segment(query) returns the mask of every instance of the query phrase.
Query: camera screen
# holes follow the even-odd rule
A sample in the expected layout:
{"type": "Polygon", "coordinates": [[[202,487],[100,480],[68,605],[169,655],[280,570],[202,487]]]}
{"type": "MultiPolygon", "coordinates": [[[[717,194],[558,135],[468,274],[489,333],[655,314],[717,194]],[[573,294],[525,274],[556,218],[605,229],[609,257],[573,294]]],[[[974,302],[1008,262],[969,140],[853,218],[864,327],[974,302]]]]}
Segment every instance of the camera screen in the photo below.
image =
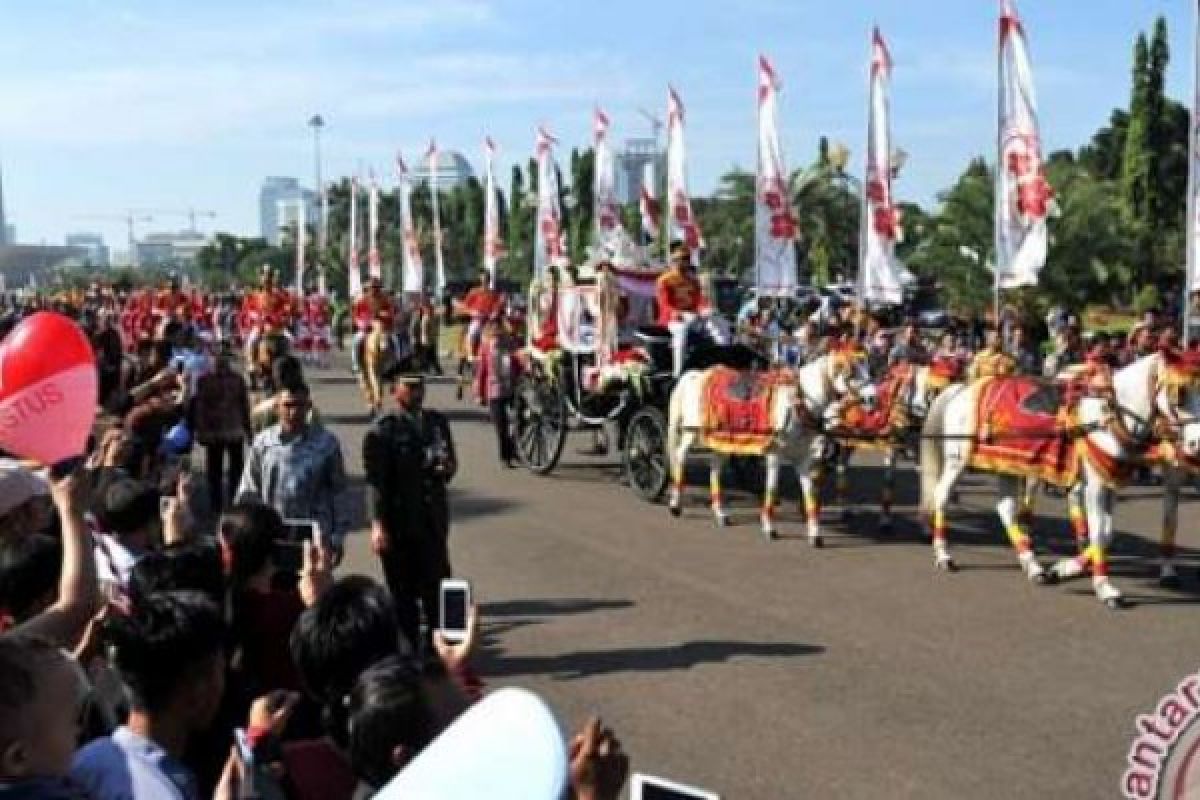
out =
{"type": "Polygon", "coordinates": [[[443,605],[444,611],[442,622],[442,628],[446,630],[465,630],[467,625],[467,594],[464,589],[443,589],[444,597],[443,605]]]}

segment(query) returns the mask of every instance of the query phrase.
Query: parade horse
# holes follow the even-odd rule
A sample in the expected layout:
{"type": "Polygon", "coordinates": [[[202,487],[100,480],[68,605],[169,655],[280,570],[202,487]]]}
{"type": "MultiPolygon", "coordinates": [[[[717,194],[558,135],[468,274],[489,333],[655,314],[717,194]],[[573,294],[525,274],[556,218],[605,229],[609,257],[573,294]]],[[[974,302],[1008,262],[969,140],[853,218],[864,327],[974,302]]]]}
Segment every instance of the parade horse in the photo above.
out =
{"type": "Polygon", "coordinates": [[[364,399],[370,413],[375,414],[382,413],[385,394],[383,376],[398,356],[394,339],[388,327],[380,320],[372,320],[370,329],[361,340],[359,356],[362,367],[360,381],[364,399]]]}
{"type": "Polygon", "coordinates": [[[668,422],[668,456],[672,483],[667,507],[673,516],[681,515],[686,456],[694,445],[710,449],[710,505],[718,526],[728,526],[729,520],[723,506],[719,474],[728,456],[760,456],[765,458],[765,490],[760,512],[762,534],[770,540],[776,537],[774,518],[780,468],[785,460],[794,466],[800,483],[810,545],[822,547],[819,499],[812,468],[825,452],[826,431],[837,423],[843,411],[870,382],[862,350],[844,346],[797,369],[782,369],[762,373],[744,372],[721,367],[683,373],[670,396],[668,422]],[[737,392],[740,387],[754,385],[761,411],[738,418],[718,412],[730,405],[728,395],[737,392]]]}
{"type": "Polygon", "coordinates": [[[930,522],[936,566],[952,572],[956,567],[946,541],[945,509],[957,480],[968,467],[1000,475],[998,512],[1025,576],[1037,584],[1079,575],[1090,568],[1095,596],[1111,609],[1123,606],[1123,596],[1108,576],[1107,553],[1113,534],[1113,499],[1116,487],[1127,481],[1134,467],[1143,463],[1166,427],[1185,457],[1200,456],[1200,416],[1181,407],[1181,394],[1170,387],[1170,366],[1165,355],[1157,352],[1113,373],[1111,387],[1101,390],[1089,386],[1057,407],[1053,428],[1007,432],[990,417],[979,419],[985,394],[1017,390],[1037,383],[1030,378],[994,377],[949,387],[935,400],[923,428],[921,447],[921,504],[930,522]],[[1029,534],[1022,526],[1018,506],[1022,479],[1037,478],[1072,490],[1073,502],[1082,502],[1089,543],[1083,555],[1058,561],[1048,574],[1038,562],[1029,534]],[[1045,461],[1020,465],[1008,457],[996,458],[996,442],[1006,439],[1027,443],[1039,438],[1059,451],[1061,459],[1053,471],[1045,461]]]}
{"type": "Polygon", "coordinates": [[[901,454],[907,452],[915,456],[921,429],[930,406],[939,393],[959,377],[962,368],[959,364],[937,360],[929,365],[900,362],[889,367],[883,378],[875,387],[874,408],[862,415],[850,415],[846,422],[855,423],[843,433],[835,434],[838,450],[836,458],[835,503],[848,517],[848,465],[855,453],[860,450],[880,451],[883,467],[879,529],[891,530],[895,464],[901,454]]]}

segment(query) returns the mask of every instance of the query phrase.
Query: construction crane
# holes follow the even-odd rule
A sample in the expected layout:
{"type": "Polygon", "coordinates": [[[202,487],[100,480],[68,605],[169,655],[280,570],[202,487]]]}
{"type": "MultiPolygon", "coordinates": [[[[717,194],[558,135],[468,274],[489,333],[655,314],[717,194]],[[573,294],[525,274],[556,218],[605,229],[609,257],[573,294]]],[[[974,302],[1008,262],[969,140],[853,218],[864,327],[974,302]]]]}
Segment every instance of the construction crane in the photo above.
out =
{"type": "Polygon", "coordinates": [[[144,211],[129,210],[123,214],[103,214],[73,215],[77,219],[119,221],[126,224],[128,237],[129,258],[131,266],[138,266],[135,232],[134,227],[136,223],[149,223],[155,218],[144,211]]]}
{"type": "Polygon", "coordinates": [[[644,108],[638,106],[637,112],[649,122],[651,126],[656,148],[657,148],[660,131],[663,127],[663,123],[659,117],[648,111],[644,108]]]}
{"type": "Polygon", "coordinates": [[[216,211],[205,210],[198,210],[192,206],[185,209],[165,209],[161,208],[143,209],[135,209],[134,213],[147,213],[162,216],[186,216],[189,221],[189,232],[196,233],[197,231],[196,221],[198,217],[209,219],[214,219],[217,215],[216,211]]]}

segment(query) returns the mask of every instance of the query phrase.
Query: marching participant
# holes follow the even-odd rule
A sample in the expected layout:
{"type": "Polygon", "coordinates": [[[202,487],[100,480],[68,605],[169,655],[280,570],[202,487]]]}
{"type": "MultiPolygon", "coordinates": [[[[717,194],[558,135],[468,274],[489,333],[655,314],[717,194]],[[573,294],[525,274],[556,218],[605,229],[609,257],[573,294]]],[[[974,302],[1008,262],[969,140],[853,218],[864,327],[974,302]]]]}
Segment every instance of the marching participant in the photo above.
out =
{"type": "Polygon", "coordinates": [[[365,292],[353,303],[352,318],[355,331],[352,343],[352,363],[354,372],[359,372],[362,367],[360,360],[360,349],[375,320],[379,320],[389,331],[395,319],[395,312],[391,299],[383,292],[381,278],[372,277],[365,292]]]}
{"type": "Polygon", "coordinates": [[[656,298],[659,324],[667,328],[671,333],[675,376],[681,375],[688,334],[695,329],[705,333],[717,344],[728,344],[728,327],[714,311],[709,301],[704,295],[692,264],[690,248],[684,242],[677,242],[671,246],[671,266],[656,281],[656,298]]]}

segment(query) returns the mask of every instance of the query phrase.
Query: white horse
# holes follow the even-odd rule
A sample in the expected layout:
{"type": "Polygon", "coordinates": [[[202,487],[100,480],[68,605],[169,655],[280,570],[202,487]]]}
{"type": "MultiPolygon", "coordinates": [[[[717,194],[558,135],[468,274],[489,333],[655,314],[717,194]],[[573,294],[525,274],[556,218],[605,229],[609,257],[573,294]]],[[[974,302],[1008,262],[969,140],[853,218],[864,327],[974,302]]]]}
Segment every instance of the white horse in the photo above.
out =
{"type": "Polygon", "coordinates": [[[842,446],[836,461],[835,502],[845,516],[849,516],[848,497],[848,469],[850,461],[858,450],[878,450],[881,454],[883,470],[880,498],[881,510],[879,524],[880,530],[889,530],[892,525],[892,508],[894,501],[894,479],[895,465],[900,451],[910,446],[915,451],[920,429],[934,399],[948,384],[947,376],[926,365],[899,365],[893,366],[876,387],[877,414],[885,418],[877,436],[869,439],[846,438],[839,441],[842,446]],[[897,370],[902,366],[909,369],[907,375],[901,375],[897,370]],[[901,381],[901,386],[889,387],[890,381],[901,381]]]}
{"type": "MultiPolygon", "coordinates": [[[[1177,396],[1163,384],[1165,365],[1163,355],[1154,353],[1114,373],[1111,391],[1084,393],[1075,408],[1082,480],[1073,489],[1072,503],[1083,502],[1089,545],[1082,556],[1061,560],[1052,568],[1051,578],[1072,578],[1091,568],[1095,595],[1111,609],[1123,605],[1123,596],[1108,577],[1107,552],[1113,534],[1112,505],[1115,487],[1122,475],[1145,457],[1161,424],[1168,421],[1177,431],[1180,451],[1190,458],[1200,453],[1200,418],[1193,414],[1181,414],[1177,396]]],[[[984,383],[950,386],[933,404],[924,427],[921,448],[922,510],[930,517],[936,566],[951,571],[956,567],[946,544],[945,510],[954,484],[969,465],[972,449],[980,439],[980,426],[976,417],[977,399],[984,383]]],[[[1021,527],[1018,498],[1023,478],[1001,474],[997,511],[1028,579],[1045,583],[1047,574],[1037,560],[1028,533],[1021,527]]]]}
{"type": "MultiPolygon", "coordinates": [[[[794,466],[801,486],[809,540],[813,546],[822,547],[819,516],[819,498],[811,468],[825,451],[824,429],[837,421],[846,402],[868,384],[869,378],[861,351],[841,350],[822,356],[793,372],[779,372],[787,377],[776,386],[769,411],[770,440],[763,453],[766,463],[765,492],[760,513],[763,536],[775,538],[774,511],[777,498],[780,466],[785,460],[794,466]]],[[[730,523],[723,506],[720,483],[721,468],[729,451],[721,452],[721,444],[710,441],[703,428],[705,416],[705,386],[710,370],[685,372],[670,396],[668,426],[668,452],[672,479],[668,507],[673,516],[682,514],[682,498],[687,454],[695,444],[713,448],[710,458],[710,494],[711,507],[719,527],[730,523]]]]}

